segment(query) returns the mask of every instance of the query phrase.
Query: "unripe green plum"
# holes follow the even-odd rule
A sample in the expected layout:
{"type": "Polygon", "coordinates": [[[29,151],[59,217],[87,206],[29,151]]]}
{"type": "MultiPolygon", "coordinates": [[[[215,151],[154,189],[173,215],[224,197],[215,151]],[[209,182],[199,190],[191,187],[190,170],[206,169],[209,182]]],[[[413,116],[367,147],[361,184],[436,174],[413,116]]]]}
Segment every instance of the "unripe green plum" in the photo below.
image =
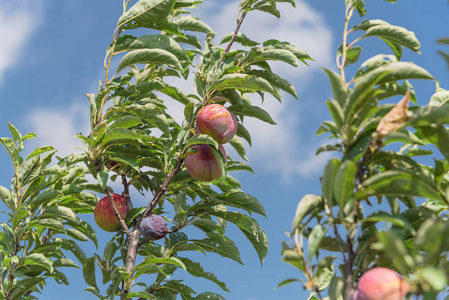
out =
{"type": "Polygon", "coordinates": [[[166,236],[168,232],[168,228],[166,220],[162,217],[161,216],[153,214],[143,219],[140,225],[140,227],[141,235],[145,238],[152,241],[161,239],[162,238],[166,236]]]}
{"type": "MultiPolygon", "coordinates": [[[[220,167],[214,155],[213,150],[211,145],[206,144],[202,144],[193,146],[197,151],[189,152],[185,160],[185,164],[188,171],[192,177],[200,181],[211,181],[218,178],[222,176],[220,167]]],[[[222,145],[220,145],[219,149],[225,158],[227,158],[226,152],[222,145]]]]}
{"type": "MultiPolygon", "coordinates": [[[[109,232],[113,232],[118,231],[121,227],[120,223],[112,207],[108,196],[106,195],[97,203],[94,212],[94,217],[95,221],[100,228],[104,230],[109,232]]],[[[113,201],[118,211],[120,216],[125,220],[129,209],[124,198],[118,194],[113,194],[113,201]]]]}
{"type": "Polygon", "coordinates": [[[199,133],[206,134],[210,136],[220,144],[224,144],[232,140],[235,135],[237,131],[238,124],[236,119],[234,115],[228,110],[223,106],[219,104],[211,104],[202,108],[198,113],[196,119],[196,128],[199,133]]]}
{"type": "Polygon", "coordinates": [[[410,288],[407,282],[391,269],[380,267],[369,270],[363,274],[358,283],[357,289],[356,289],[353,300],[403,300],[410,288]]]}

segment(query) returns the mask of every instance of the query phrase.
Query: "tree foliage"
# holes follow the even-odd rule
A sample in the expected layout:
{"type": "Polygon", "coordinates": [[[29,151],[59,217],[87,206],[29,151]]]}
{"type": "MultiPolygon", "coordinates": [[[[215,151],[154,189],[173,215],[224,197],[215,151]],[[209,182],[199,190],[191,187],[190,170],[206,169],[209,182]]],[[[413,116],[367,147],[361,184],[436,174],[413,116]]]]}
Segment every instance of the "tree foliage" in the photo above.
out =
{"type": "Polygon", "coordinates": [[[83,153],[53,160],[54,150],[51,146],[34,149],[25,160],[20,156],[24,140],[31,138],[33,133],[22,137],[14,127],[10,126],[13,139],[3,138],[2,143],[11,156],[15,172],[10,190],[0,187],[0,196],[9,209],[9,222],[2,224],[1,252],[3,277],[1,290],[5,299],[16,299],[21,296],[32,299],[50,277],[61,283],[69,284],[60,267],[81,267],[87,291],[101,299],[112,299],[117,296],[123,299],[225,299],[220,295],[203,291],[197,292],[180,280],[172,279],[172,274],[178,270],[213,282],[225,291],[229,291],[226,284],[196,262],[185,256],[185,251],[211,252],[242,264],[239,249],[226,232],[228,222],[238,227],[254,248],[262,265],[268,250],[267,236],[255,218],[255,214],[266,216],[264,208],[256,198],[244,192],[239,181],[228,173],[235,171],[253,171],[249,165],[234,158],[226,158],[218,151],[219,144],[209,136],[196,132],[195,116],[202,107],[212,103],[225,104],[238,120],[237,134],[229,144],[246,161],[245,140],[251,145],[251,134],[243,125],[247,116],[275,125],[269,113],[254,102],[247,94],[271,95],[280,101],[282,90],[298,98],[294,86],[271,70],[270,61],[280,61],[295,67],[311,59],[306,52],[288,43],[271,39],[261,45],[238,31],[247,13],[257,10],[279,17],[278,2],[287,2],[294,6],[294,1],[261,0],[241,1],[235,31],[217,41],[213,29],[201,20],[190,15],[190,10],[203,2],[195,0],[140,0],[132,4],[125,0],[104,61],[105,79],[101,82],[97,94],[87,94],[90,106],[90,133],[77,135],[84,145],[83,153]],[[91,239],[97,247],[97,235],[89,224],[81,220],[79,214],[92,213],[98,200],[97,195],[107,195],[122,227],[107,244],[91,257],[86,257],[75,241],[91,239]],[[200,182],[192,178],[182,162],[197,144],[210,144],[221,171],[222,177],[211,182],[200,182]],[[143,219],[152,214],[163,215],[172,226],[164,240],[150,241],[140,236],[140,225],[143,219]],[[173,76],[186,79],[194,75],[195,94],[187,94],[166,80],[173,76]],[[113,204],[112,193],[121,193],[130,209],[126,218],[122,218],[113,204]],[[184,120],[176,120],[167,112],[168,101],[178,101],[184,108],[184,120]],[[138,193],[152,199],[146,207],[136,207],[133,201],[138,193]],[[188,226],[195,228],[200,238],[191,238],[183,231],[188,226]],[[67,250],[77,257],[79,265],[65,258],[67,250]],[[122,184],[120,191],[111,187],[115,181],[122,184]],[[234,42],[242,45],[242,49],[230,50],[234,42]],[[93,177],[95,182],[85,180],[86,175],[93,177]],[[99,281],[109,287],[102,291],[99,281]],[[227,42],[226,50],[220,47],[227,42]]]}
{"type": "Polygon", "coordinates": [[[290,243],[283,242],[282,259],[295,267],[305,275],[305,281],[301,278],[293,278],[282,281],[279,286],[299,281],[311,292],[309,299],[353,299],[353,293],[360,276],[369,269],[377,267],[386,267],[394,270],[405,278],[411,287],[409,295],[424,296],[424,299],[434,299],[447,289],[447,279],[449,275],[447,256],[449,245],[444,238],[447,234],[448,184],[448,170],[449,148],[447,91],[438,86],[436,92],[424,106],[419,106],[410,79],[434,79],[427,71],[412,63],[400,61],[405,47],[419,54],[420,44],[413,33],[404,28],[379,20],[364,20],[349,29],[349,25],[355,10],[362,18],[366,12],[364,1],[345,0],[346,18],[343,43],[337,51],[339,73],[325,69],[333,92],[333,99],[328,99],[327,104],[332,120],[323,122],[316,134],[328,134],[333,143],[320,147],[316,152],[333,151],[337,153],[336,158],[329,160],[321,177],[321,195],[305,195],[298,204],[290,235],[290,243]],[[377,37],[391,48],[393,54],[379,54],[359,64],[361,48],[357,42],[369,37],[377,37]],[[350,65],[357,66],[353,78],[347,79],[345,69],[350,65]],[[347,40],[356,32],[362,33],[352,41],[347,40]]]}

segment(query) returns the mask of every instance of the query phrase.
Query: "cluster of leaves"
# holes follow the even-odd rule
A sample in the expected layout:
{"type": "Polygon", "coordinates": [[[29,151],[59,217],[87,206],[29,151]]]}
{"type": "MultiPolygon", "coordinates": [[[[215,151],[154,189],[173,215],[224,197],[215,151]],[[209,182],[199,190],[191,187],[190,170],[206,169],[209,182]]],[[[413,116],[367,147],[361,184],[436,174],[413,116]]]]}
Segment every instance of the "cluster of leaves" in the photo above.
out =
{"type": "MultiPolygon", "coordinates": [[[[412,63],[400,61],[403,47],[419,53],[419,43],[414,34],[403,28],[391,25],[381,20],[366,20],[347,31],[347,26],[354,10],[359,10],[361,17],[365,12],[363,1],[346,1],[346,27],[344,33],[345,41],[337,52],[340,74],[326,69],[333,92],[333,99],[326,102],[333,121],[324,121],[316,134],[328,133],[334,143],[320,147],[317,152],[336,151],[339,157],[328,161],[321,179],[322,195],[305,195],[299,203],[293,222],[290,243],[283,242],[283,260],[293,265],[306,275],[304,286],[311,291],[309,299],[351,299],[357,281],[366,270],[375,267],[385,267],[393,269],[406,278],[411,286],[410,294],[419,295],[435,299],[440,292],[447,291],[449,272],[447,257],[449,244],[444,237],[448,234],[447,210],[449,203],[449,169],[448,92],[438,86],[428,105],[419,106],[409,79],[434,79],[428,72],[412,63]],[[345,67],[358,62],[362,48],[354,45],[360,40],[372,36],[377,36],[391,47],[395,55],[377,55],[363,62],[349,81],[345,80],[345,67]],[[403,100],[397,105],[385,103],[385,99],[404,94],[403,100]],[[348,34],[355,31],[362,31],[363,35],[351,42],[345,42],[348,34]],[[415,106],[408,108],[409,99],[415,106]]],[[[295,278],[284,280],[280,285],[303,280],[295,278]]]]}
{"type": "Polygon", "coordinates": [[[271,70],[268,61],[280,61],[295,66],[311,58],[302,50],[286,42],[268,40],[261,45],[237,31],[247,12],[255,10],[265,11],[277,16],[276,2],[288,2],[294,6],[294,1],[245,1],[241,3],[236,32],[223,38],[219,44],[230,42],[227,50],[213,44],[214,32],[207,24],[191,16],[188,10],[202,1],[182,0],[140,0],[128,9],[129,0],[124,2],[124,14],[119,18],[112,45],[108,48],[105,60],[106,76],[96,95],[89,95],[91,132],[88,136],[78,135],[85,145],[84,162],[99,184],[88,187],[103,194],[111,192],[110,182],[118,180],[123,184],[123,195],[132,209],[122,224],[122,228],[105,247],[103,254],[96,254],[85,261],[83,273],[90,292],[102,299],[120,296],[124,299],[136,297],[147,299],[174,299],[179,296],[183,299],[225,299],[220,295],[206,292],[198,295],[191,287],[171,278],[176,270],[183,269],[192,275],[210,280],[227,292],[227,286],[211,273],[204,271],[202,265],[180,255],[184,251],[212,252],[242,264],[237,246],[226,234],[227,222],[236,225],[249,240],[262,263],[267,253],[268,245],[266,234],[251,214],[255,213],[265,216],[264,208],[256,198],[243,192],[239,181],[227,173],[231,171],[253,171],[248,164],[229,158],[226,162],[219,150],[215,151],[223,176],[213,182],[203,183],[193,179],[183,165],[183,161],[193,145],[208,144],[217,150],[219,145],[210,136],[195,133],[195,116],[200,109],[209,103],[231,104],[228,108],[239,121],[237,134],[230,144],[245,161],[246,153],[242,137],[251,145],[251,135],[243,125],[244,117],[253,117],[275,125],[268,112],[251,102],[249,93],[270,94],[280,101],[282,90],[298,98],[292,85],[271,70]],[[152,213],[174,217],[166,219],[174,224],[163,243],[147,241],[140,237],[139,226],[142,219],[152,213]],[[196,94],[187,94],[166,82],[166,77],[173,76],[184,78],[195,72],[196,94]],[[184,106],[184,119],[180,124],[167,112],[166,101],[176,101],[184,106]],[[153,199],[147,207],[133,207],[130,192],[133,187],[143,195],[152,195],[153,199]],[[181,230],[191,225],[206,236],[201,239],[191,239],[181,230]],[[102,283],[109,286],[104,297],[97,284],[96,272],[98,266],[102,272],[102,283]],[[150,28],[154,34],[142,36],[130,35],[140,33],[134,29],[150,28]],[[250,49],[228,51],[234,41],[250,49]],[[109,79],[112,59],[118,59],[117,70],[109,79]],[[205,35],[203,46],[198,33],[205,35]],[[197,67],[192,63],[199,60],[197,67]]]}
{"type": "Polygon", "coordinates": [[[94,230],[90,225],[79,218],[77,214],[92,213],[92,207],[97,202],[97,198],[94,194],[84,192],[87,180],[83,177],[88,170],[76,164],[83,158],[74,155],[64,158],[57,158],[57,163],[50,167],[55,151],[54,147],[46,146],[36,148],[24,158],[23,153],[25,141],[35,137],[32,132],[22,136],[12,124],[8,125],[13,138],[0,138],[0,142],[10,155],[14,172],[10,189],[0,186],[0,197],[9,211],[4,212],[9,220],[0,224],[2,230],[0,234],[0,264],[2,277],[0,283],[1,299],[37,299],[30,294],[42,290],[47,280],[53,278],[56,282],[68,285],[68,281],[61,268],[66,267],[81,268],[66,255],[75,257],[82,266],[86,260],[86,255],[76,242],[91,240],[97,245],[97,241],[94,230]]]}

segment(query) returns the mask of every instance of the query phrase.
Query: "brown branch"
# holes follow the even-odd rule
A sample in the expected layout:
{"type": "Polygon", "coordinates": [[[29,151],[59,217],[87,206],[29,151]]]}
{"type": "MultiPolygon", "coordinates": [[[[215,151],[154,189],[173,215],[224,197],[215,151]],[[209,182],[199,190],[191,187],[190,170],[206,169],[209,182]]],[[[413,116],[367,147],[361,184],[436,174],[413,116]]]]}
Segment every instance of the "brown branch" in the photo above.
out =
{"type": "MultiPolygon", "coordinates": [[[[137,252],[138,248],[143,244],[139,242],[140,234],[140,224],[143,218],[150,215],[151,213],[165,193],[167,189],[169,184],[173,178],[181,169],[184,160],[182,155],[180,156],[177,161],[174,167],[171,171],[166,177],[160,188],[150,203],[145,210],[140,216],[136,218],[134,225],[134,229],[128,236],[128,250],[126,260],[125,269],[127,273],[131,273],[135,267],[137,252]]],[[[121,292],[121,299],[126,299],[126,296],[129,292],[129,288],[124,285],[121,292]]]]}
{"type": "Polygon", "coordinates": [[[124,188],[124,190],[122,194],[123,198],[124,198],[129,210],[131,210],[133,207],[133,205],[130,198],[129,187],[129,185],[125,174],[123,174],[121,175],[122,179],[122,183],[124,188]]]}
{"type": "Polygon", "coordinates": [[[229,43],[228,44],[219,63],[218,62],[217,68],[223,63],[233,44],[237,36],[241,25],[247,13],[246,11],[241,17],[237,19],[237,25],[229,43]]]}
{"type": "Polygon", "coordinates": [[[170,173],[169,173],[158,191],[152,200],[138,220],[140,226],[140,221],[144,218],[150,215],[153,210],[156,206],[159,201],[165,193],[168,187],[168,185],[173,178],[181,169],[182,164],[184,160],[181,155],[181,157],[179,157],[174,167],[170,173]]]}

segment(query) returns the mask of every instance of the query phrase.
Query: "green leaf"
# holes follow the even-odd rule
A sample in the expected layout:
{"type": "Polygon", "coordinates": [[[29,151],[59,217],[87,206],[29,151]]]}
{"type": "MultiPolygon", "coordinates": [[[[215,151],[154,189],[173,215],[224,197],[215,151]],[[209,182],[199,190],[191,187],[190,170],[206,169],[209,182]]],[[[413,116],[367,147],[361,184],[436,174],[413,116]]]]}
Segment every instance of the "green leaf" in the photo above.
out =
{"type": "Polygon", "coordinates": [[[303,283],[303,281],[301,279],[289,278],[290,279],[286,279],[280,282],[275,288],[276,289],[282,286],[295,282],[303,283]]]}
{"type": "Polygon", "coordinates": [[[263,45],[264,46],[268,48],[279,49],[283,49],[288,51],[295,55],[297,59],[298,59],[302,62],[307,65],[306,60],[313,60],[308,54],[307,52],[294,46],[287,42],[281,42],[277,40],[273,39],[271,39],[264,42],[263,45]]]}
{"type": "Polygon", "coordinates": [[[302,222],[305,217],[309,215],[314,215],[324,210],[324,201],[322,197],[317,195],[308,194],[303,197],[298,204],[296,211],[295,216],[292,223],[292,230],[301,229],[303,225],[302,222]]]}
{"type": "Polygon", "coordinates": [[[202,47],[200,40],[199,41],[198,37],[191,35],[187,35],[183,36],[176,36],[172,38],[179,43],[183,43],[194,46],[195,47],[198,49],[201,49],[202,47]]]}
{"type": "Polygon", "coordinates": [[[192,124],[193,122],[194,116],[195,104],[192,102],[186,105],[184,109],[184,116],[187,123],[192,124]]]}
{"type": "Polygon", "coordinates": [[[185,16],[187,17],[182,17],[177,20],[176,22],[180,29],[185,30],[192,31],[201,32],[213,35],[215,34],[213,30],[210,26],[198,19],[191,16],[185,16]]]}
{"type": "Polygon", "coordinates": [[[268,251],[268,242],[266,234],[262,229],[258,223],[252,218],[240,213],[236,212],[221,212],[215,211],[210,214],[217,216],[226,220],[236,225],[245,235],[252,244],[258,255],[262,265],[268,251]]]}
{"type": "Polygon", "coordinates": [[[397,236],[393,232],[387,231],[383,231],[376,234],[379,241],[382,246],[382,250],[390,257],[396,270],[402,274],[407,274],[409,268],[413,269],[415,267],[415,263],[413,257],[409,254],[404,242],[404,241],[397,236]]]}
{"type": "Polygon", "coordinates": [[[262,215],[266,217],[266,213],[263,206],[258,200],[258,199],[252,196],[241,191],[234,192],[228,193],[223,193],[217,197],[224,204],[230,206],[239,208],[247,211],[248,212],[254,212],[262,215]]]}
{"type": "Polygon", "coordinates": [[[298,99],[297,93],[296,92],[295,87],[286,80],[269,70],[251,70],[249,73],[265,79],[273,86],[278,88],[288,93],[297,99],[298,99]]]}
{"type": "Polygon", "coordinates": [[[273,95],[276,95],[276,92],[268,81],[255,75],[241,74],[235,73],[237,74],[228,74],[223,76],[212,84],[209,89],[209,91],[215,91],[213,92],[221,91],[229,89],[236,89],[240,91],[249,93],[260,92],[267,92],[273,95]]]}
{"type": "MultiPolygon", "coordinates": [[[[244,34],[239,32],[236,37],[234,41],[241,44],[243,46],[248,47],[252,47],[258,45],[259,43],[255,41],[250,39],[244,34]]],[[[224,43],[230,42],[231,39],[233,35],[233,33],[229,33],[231,34],[226,34],[222,39],[220,43],[219,42],[220,45],[224,43]]]]}
{"type": "Polygon", "coordinates": [[[18,225],[22,220],[24,218],[29,214],[29,212],[27,208],[21,205],[15,211],[13,215],[12,222],[12,226],[14,230],[16,229],[18,225]]]}
{"type": "Polygon", "coordinates": [[[131,292],[127,294],[125,299],[131,299],[135,298],[142,299],[152,299],[157,300],[158,298],[152,294],[146,291],[140,291],[136,292],[131,292]]]}
{"type": "Polygon", "coordinates": [[[171,53],[176,56],[180,60],[184,60],[189,61],[189,59],[183,48],[172,38],[166,35],[149,35],[143,36],[136,38],[130,35],[126,35],[119,38],[115,47],[115,52],[124,51],[131,51],[145,49],[161,49],[171,53]]]}
{"type": "Polygon", "coordinates": [[[33,253],[28,255],[24,258],[20,264],[20,266],[35,265],[41,266],[43,267],[51,273],[53,272],[53,261],[49,258],[45,257],[43,254],[37,253],[33,253]]]}
{"type": "Polygon", "coordinates": [[[302,272],[306,272],[304,258],[296,251],[289,249],[284,249],[282,252],[282,261],[283,261],[292,265],[297,268],[302,272]]]}
{"type": "Polygon", "coordinates": [[[316,253],[319,248],[321,241],[322,241],[327,230],[323,229],[323,227],[319,224],[312,229],[312,230],[308,237],[308,261],[312,261],[313,257],[316,253]]]}
{"type": "Polygon", "coordinates": [[[418,277],[424,279],[434,290],[438,291],[442,291],[446,288],[447,282],[446,275],[443,270],[438,269],[434,267],[428,267],[421,270],[419,272],[418,277]]]}
{"type": "Polygon", "coordinates": [[[414,196],[418,196],[435,200],[442,200],[442,197],[434,183],[426,175],[406,171],[404,170],[397,170],[393,171],[387,171],[368,177],[362,184],[362,188],[356,194],[356,199],[365,199],[371,196],[380,196],[384,195],[399,196],[405,195],[414,196]]]}
{"type": "Polygon", "coordinates": [[[239,263],[243,265],[241,260],[239,251],[232,240],[227,237],[221,235],[217,233],[212,233],[205,233],[209,238],[198,240],[190,240],[195,244],[196,244],[206,250],[206,251],[215,253],[221,255],[221,256],[230,258],[239,263]]]}
{"type": "Polygon", "coordinates": [[[117,27],[136,28],[136,24],[149,24],[158,23],[164,21],[169,15],[177,0],[140,0],[121,16],[118,21],[117,27]]]}
{"type": "Polygon", "coordinates": [[[430,106],[441,106],[449,102],[449,91],[440,91],[438,92],[437,92],[433,95],[432,96],[429,103],[430,106]]]}
{"type": "Polygon", "coordinates": [[[89,257],[84,264],[83,269],[83,276],[85,281],[88,285],[93,287],[98,290],[98,287],[96,282],[95,267],[96,258],[94,257],[89,257]]]}
{"type": "Polygon", "coordinates": [[[54,151],[55,149],[54,147],[50,146],[42,146],[44,147],[39,147],[35,149],[27,156],[26,161],[35,156],[39,155],[48,151],[54,151]]]}
{"type": "Polygon", "coordinates": [[[197,297],[193,298],[196,300],[224,300],[226,299],[222,296],[218,294],[210,292],[200,293],[197,297]]]}
{"type": "Polygon", "coordinates": [[[32,289],[38,285],[42,283],[41,282],[45,280],[44,278],[40,277],[36,277],[26,278],[19,281],[15,283],[15,287],[11,295],[11,299],[23,299],[22,296],[29,292],[32,289]]]}
{"type": "Polygon", "coordinates": [[[187,272],[196,277],[202,277],[215,283],[216,284],[225,291],[230,292],[225,283],[217,279],[215,275],[212,273],[204,271],[203,267],[198,263],[194,262],[191,260],[187,258],[181,258],[181,259],[185,265],[187,270],[187,272]]]}
{"type": "Polygon", "coordinates": [[[4,187],[0,185],[0,198],[8,208],[9,208],[12,212],[15,207],[15,202],[12,196],[10,191],[4,187]]]}
{"type": "Polygon", "coordinates": [[[178,69],[183,69],[177,57],[173,54],[165,50],[159,49],[141,49],[139,50],[135,50],[128,53],[121,59],[117,68],[117,73],[125,68],[135,64],[167,65],[178,69]]]}
{"type": "Polygon", "coordinates": [[[446,159],[449,159],[449,132],[447,128],[441,125],[437,126],[433,125],[435,126],[425,126],[417,127],[417,131],[431,142],[439,149],[446,159]]]}
{"type": "Polygon", "coordinates": [[[43,213],[43,216],[50,215],[64,219],[74,222],[78,224],[81,222],[81,221],[77,215],[73,211],[73,210],[67,207],[61,206],[53,206],[46,208],[43,213]]]}
{"type": "Polygon", "coordinates": [[[393,225],[405,228],[410,231],[413,235],[415,234],[415,230],[414,229],[406,218],[401,215],[397,214],[389,214],[385,212],[379,212],[371,215],[361,221],[362,223],[366,223],[370,222],[374,223],[381,222],[385,222],[390,223],[393,225]]]}
{"type": "Polygon", "coordinates": [[[228,108],[230,111],[237,115],[241,115],[246,116],[253,117],[273,125],[277,125],[276,124],[268,113],[260,107],[248,105],[242,105],[244,104],[240,105],[233,105],[228,108]]]}
{"type": "Polygon", "coordinates": [[[333,192],[335,196],[336,200],[341,209],[349,202],[352,197],[354,193],[355,187],[355,181],[358,169],[357,165],[354,161],[346,160],[342,162],[336,174],[334,181],[333,188],[333,192]]]}
{"type": "Polygon", "coordinates": [[[29,206],[31,210],[35,209],[41,205],[47,204],[51,201],[54,200],[63,195],[61,191],[55,190],[47,190],[39,194],[28,203],[29,206]]]}
{"type": "MultiPolygon", "coordinates": [[[[156,127],[168,136],[171,136],[170,130],[170,126],[169,121],[162,110],[157,107],[157,105],[150,103],[143,105],[130,105],[126,107],[127,112],[129,112],[141,118],[147,122],[151,125],[156,127]]],[[[190,103],[188,99],[184,99],[184,93],[177,89],[167,86],[160,91],[170,96],[184,104],[190,103]],[[176,96],[172,94],[176,94],[176,96]]],[[[125,130],[124,132],[117,132],[116,134],[120,136],[120,134],[127,135],[132,135],[130,136],[121,138],[126,138],[147,140],[149,138],[144,134],[130,133],[125,130]]]]}
{"type": "Polygon", "coordinates": [[[340,75],[339,75],[335,72],[331,70],[323,68],[323,69],[327,74],[329,78],[332,87],[334,98],[340,105],[340,106],[344,106],[347,100],[348,94],[349,91],[340,75]]]}
{"type": "Polygon", "coordinates": [[[65,228],[63,224],[58,220],[50,218],[42,218],[40,219],[31,221],[31,222],[27,224],[27,228],[30,227],[28,228],[36,227],[47,228],[61,232],[65,232],[65,228]]]}
{"type": "Polygon", "coordinates": [[[254,174],[254,172],[252,168],[247,164],[242,162],[232,160],[227,162],[227,171],[248,171],[254,174]]]}
{"type": "Polygon", "coordinates": [[[252,48],[249,53],[247,58],[242,64],[242,68],[259,62],[270,61],[281,61],[289,64],[293,66],[298,66],[298,59],[295,54],[290,51],[286,49],[281,49],[271,48],[252,48]]]}
{"type": "Polygon", "coordinates": [[[251,137],[249,131],[240,123],[238,123],[237,133],[236,134],[246,140],[251,147],[251,137]]]}
{"type": "Polygon", "coordinates": [[[335,158],[328,162],[325,168],[324,173],[321,179],[321,188],[323,197],[328,201],[329,208],[333,207],[334,196],[333,189],[335,179],[341,163],[340,163],[339,159],[335,158]]]}
{"type": "MultiPolygon", "coordinates": [[[[371,71],[365,73],[359,77],[358,77],[353,89],[349,95],[349,103],[345,106],[344,114],[347,119],[353,118],[353,110],[362,103],[364,99],[372,90],[377,85],[400,80],[413,79],[433,79],[433,77],[424,69],[412,63],[404,62],[393,62],[376,67],[371,71]]],[[[378,63],[379,59],[375,62],[378,63]]]]}
{"type": "Polygon", "coordinates": [[[315,276],[315,278],[316,284],[320,292],[326,289],[330,284],[334,273],[333,266],[329,267],[331,268],[325,267],[319,267],[315,276]]]}
{"type": "Polygon", "coordinates": [[[401,45],[406,47],[418,53],[420,53],[419,49],[421,46],[418,40],[413,32],[409,31],[402,27],[390,25],[377,25],[379,26],[374,26],[367,29],[366,34],[368,36],[375,36],[379,37],[383,39],[387,39],[401,45]]]}
{"type": "Polygon", "coordinates": [[[186,266],[183,261],[176,257],[160,258],[161,257],[151,256],[147,256],[147,258],[139,265],[152,264],[170,264],[178,266],[187,271],[186,266]]]}
{"type": "Polygon", "coordinates": [[[101,188],[104,189],[106,189],[106,187],[109,176],[108,172],[104,171],[100,171],[98,174],[97,179],[101,188]]]}
{"type": "Polygon", "coordinates": [[[148,136],[145,135],[134,131],[129,130],[125,128],[114,128],[110,130],[108,130],[105,134],[105,136],[101,144],[105,144],[111,142],[115,142],[118,140],[123,140],[127,139],[134,140],[147,140],[148,136]]]}
{"type": "Polygon", "coordinates": [[[327,104],[329,111],[337,127],[337,129],[342,130],[343,130],[344,126],[343,122],[344,120],[343,111],[340,105],[337,101],[328,100],[326,104],[327,104]]]}
{"type": "Polygon", "coordinates": [[[248,159],[246,156],[246,152],[245,147],[241,139],[236,135],[235,135],[231,141],[229,143],[244,160],[248,161],[248,159]]]}
{"type": "Polygon", "coordinates": [[[212,146],[216,149],[218,149],[219,145],[213,138],[206,134],[196,134],[189,139],[185,146],[185,150],[186,149],[192,146],[200,144],[208,144],[212,146]]]}

